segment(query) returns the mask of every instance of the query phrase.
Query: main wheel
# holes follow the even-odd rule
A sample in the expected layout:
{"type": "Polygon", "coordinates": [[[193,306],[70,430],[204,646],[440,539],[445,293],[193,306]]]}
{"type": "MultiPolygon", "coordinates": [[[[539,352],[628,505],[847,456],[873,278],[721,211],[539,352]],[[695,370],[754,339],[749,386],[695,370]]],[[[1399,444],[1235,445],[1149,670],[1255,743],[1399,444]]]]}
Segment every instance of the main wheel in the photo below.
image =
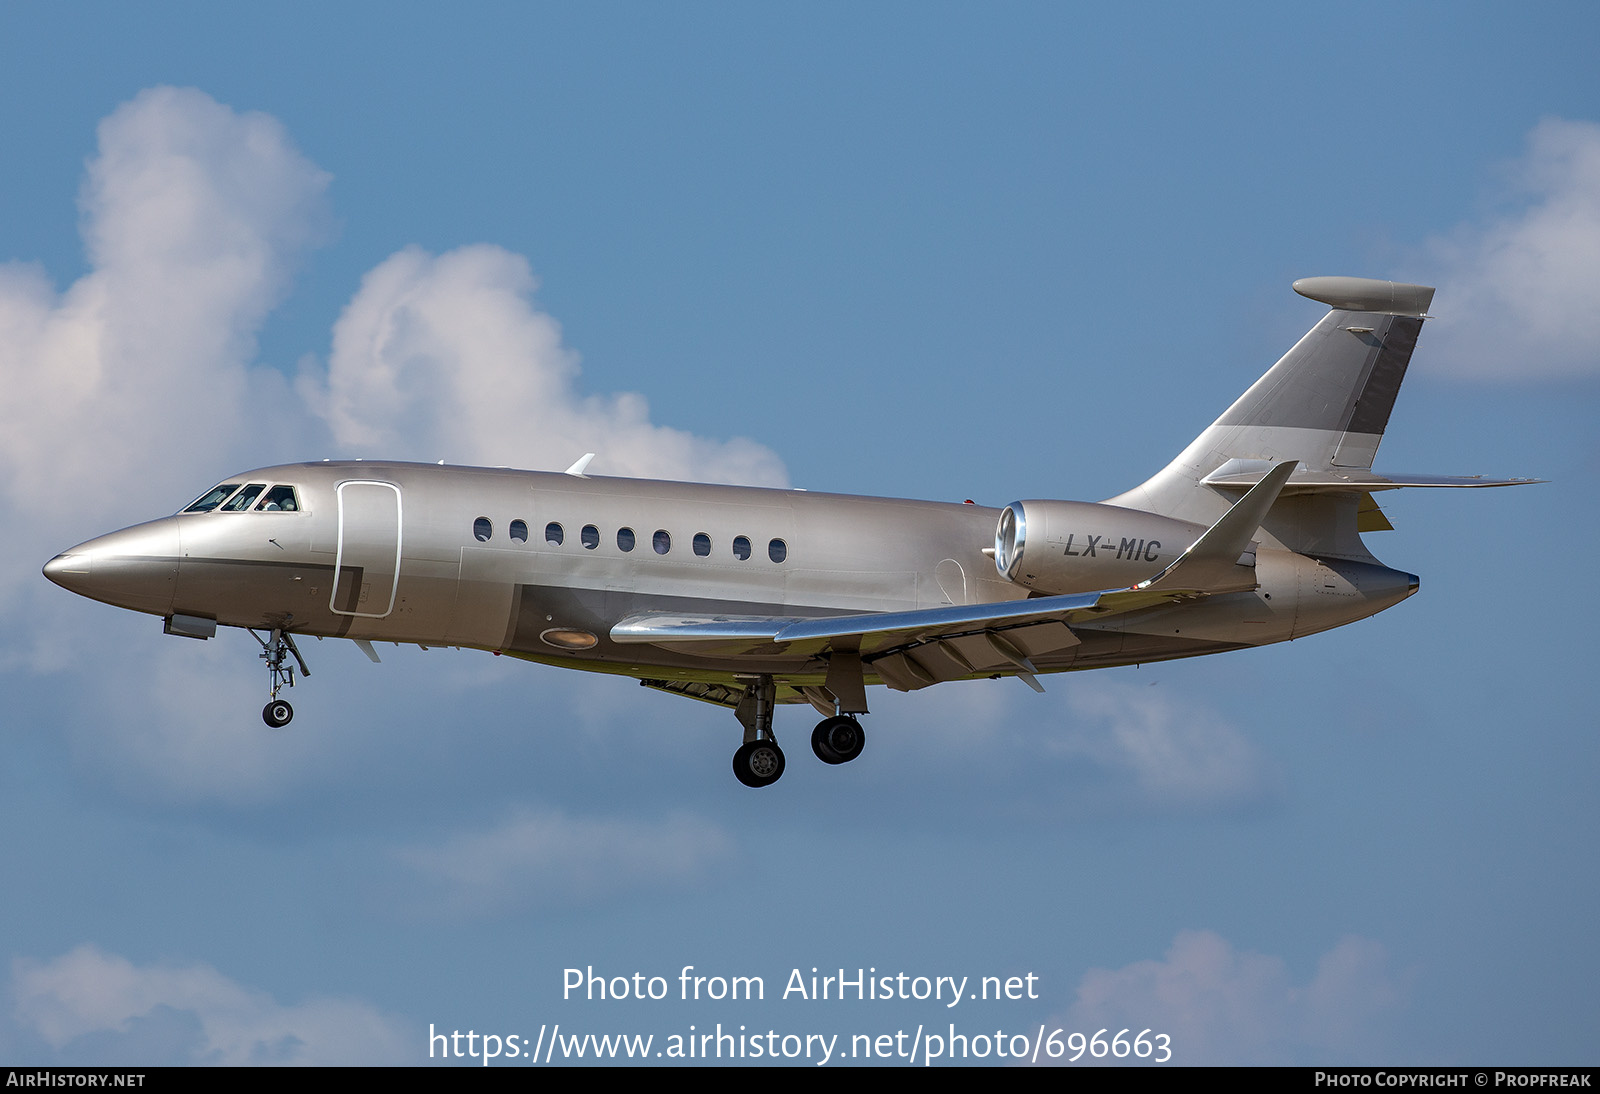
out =
{"type": "Polygon", "coordinates": [[[770,740],[757,740],[743,745],[737,750],[733,759],[733,771],[742,784],[755,788],[771,785],[781,777],[785,767],[784,754],[775,742],[770,740]]]}
{"type": "Polygon", "coordinates": [[[293,707],[285,700],[272,700],[263,708],[262,715],[264,721],[269,727],[278,728],[288,724],[293,718],[293,707]]]}
{"type": "Polygon", "coordinates": [[[815,728],[812,735],[812,745],[814,752],[823,762],[836,765],[848,762],[859,756],[864,746],[864,730],[854,717],[836,716],[820,722],[815,728]]]}

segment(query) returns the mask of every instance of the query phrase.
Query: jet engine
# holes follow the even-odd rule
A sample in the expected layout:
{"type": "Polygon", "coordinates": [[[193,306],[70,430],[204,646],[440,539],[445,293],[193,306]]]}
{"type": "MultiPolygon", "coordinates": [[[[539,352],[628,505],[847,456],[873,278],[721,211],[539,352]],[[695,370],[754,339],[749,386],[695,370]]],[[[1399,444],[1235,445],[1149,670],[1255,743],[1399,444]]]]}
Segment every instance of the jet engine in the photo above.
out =
{"type": "Polygon", "coordinates": [[[1011,503],[1001,512],[996,531],[994,559],[1001,577],[1044,594],[1066,594],[1131,586],[1154,575],[1173,562],[1205,530],[1204,526],[1140,511],[1102,504],[1051,500],[1030,500],[1011,503]]]}

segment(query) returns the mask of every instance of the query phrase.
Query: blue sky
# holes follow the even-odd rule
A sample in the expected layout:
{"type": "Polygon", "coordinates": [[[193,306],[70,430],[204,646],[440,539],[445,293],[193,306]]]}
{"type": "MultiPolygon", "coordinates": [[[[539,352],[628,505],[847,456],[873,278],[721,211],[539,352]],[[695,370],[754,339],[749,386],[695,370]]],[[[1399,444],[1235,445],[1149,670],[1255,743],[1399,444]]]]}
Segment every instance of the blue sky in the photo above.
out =
{"type": "Polygon", "coordinates": [[[1593,589],[1582,548],[1594,542],[1600,376],[1600,19],[1592,5],[1349,5],[1315,14],[1280,8],[624,5],[423,7],[9,5],[0,16],[0,537],[1,768],[0,1059],[14,1063],[425,1062],[429,1026],[534,1038],[540,1027],[667,1036],[723,1024],[789,1033],[1149,1028],[1170,1034],[1177,1062],[1594,1063],[1597,1003],[1593,589]],[[632,686],[461,651],[384,650],[378,667],[345,642],[314,643],[290,728],[261,726],[262,674],[248,635],[174,642],[155,620],[73,598],[38,575],[47,557],[92,535],[174,510],[227,473],[288,459],[383,457],[557,468],[596,450],[595,470],[1002,504],[1020,497],[1106,498],[1161,467],[1320,316],[1288,283],[1318,273],[1418,280],[1440,288],[1377,464],[1380,470],[1540,476],[1539,488],[1389,495],[1376,555],[1423,577],[1421,594],[1373,620],[1292,644],[1194,661],[1049,679],[1044,697],[1011,680],[872,694],[868,750],[839,770],[805,757],[806,711],[779,712],[790,771],[761,794],[731,779],[732,716],[632,686]],[[791,969],[1038,978],[1037,999],[969,1004],[781,1000],[791,969]],[[676,978],[681,967],[766,979],[767,999],[750,1003],[563,1001],[564,968],[676,978]],[[433,322],[397,375],[379,347],[399,301],[433,322]]]}

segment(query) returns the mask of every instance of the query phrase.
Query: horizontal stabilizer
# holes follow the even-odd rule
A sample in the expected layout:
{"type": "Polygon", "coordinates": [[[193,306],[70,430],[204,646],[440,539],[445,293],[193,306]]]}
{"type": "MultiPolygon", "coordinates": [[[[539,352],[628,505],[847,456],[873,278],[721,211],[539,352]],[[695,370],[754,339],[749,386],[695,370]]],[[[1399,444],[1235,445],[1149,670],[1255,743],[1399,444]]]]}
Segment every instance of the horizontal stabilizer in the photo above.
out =
{"type": "MultiPolygon", "coordinates": [[[[1322,492],[1362,492],[1406,488],[1476,488],[1534,484],[1545,480],[1522,478],[1496,479],[1479,476],[1445,476],[1418,474],[1382,474],[1356,467],[1337,467],[1315,470],[1302,467],[1289,477],[1283,489],[1283,495],[1322,492]]],[[[1280,465],[1264,460],[1230,459],[1200,481],[1209,486],[1245,490],[1257,484],[1267,472],[1280,465]]]]}

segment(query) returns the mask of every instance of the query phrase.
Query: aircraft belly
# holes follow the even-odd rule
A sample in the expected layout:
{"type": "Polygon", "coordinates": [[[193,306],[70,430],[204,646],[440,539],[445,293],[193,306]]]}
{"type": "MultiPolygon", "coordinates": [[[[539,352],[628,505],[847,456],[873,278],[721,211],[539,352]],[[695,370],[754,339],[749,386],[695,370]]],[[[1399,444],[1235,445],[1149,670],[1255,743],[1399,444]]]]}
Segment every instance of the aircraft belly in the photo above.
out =
{"type": "Polygon", "coordinates": [[[1106,635],[1084,634],[1083,644],[1077,648],[1072,669],[1089,669],[1131,665],[1183,658],[1243,648],[1244,643],[1195,638],[1179,635],[1130,634],[1106,635]]]}
{"type": "Polygon", "coordinates": [[[1171,605],[1132,614],[1119,625],[1126,635],[1171,636],[1241,645],[1264,645],[1289,639],[1295,631],[1295,598],[1285,596],[1268,602],[1258,591],[1214,596],[1199,603],[1171,605]]]}

